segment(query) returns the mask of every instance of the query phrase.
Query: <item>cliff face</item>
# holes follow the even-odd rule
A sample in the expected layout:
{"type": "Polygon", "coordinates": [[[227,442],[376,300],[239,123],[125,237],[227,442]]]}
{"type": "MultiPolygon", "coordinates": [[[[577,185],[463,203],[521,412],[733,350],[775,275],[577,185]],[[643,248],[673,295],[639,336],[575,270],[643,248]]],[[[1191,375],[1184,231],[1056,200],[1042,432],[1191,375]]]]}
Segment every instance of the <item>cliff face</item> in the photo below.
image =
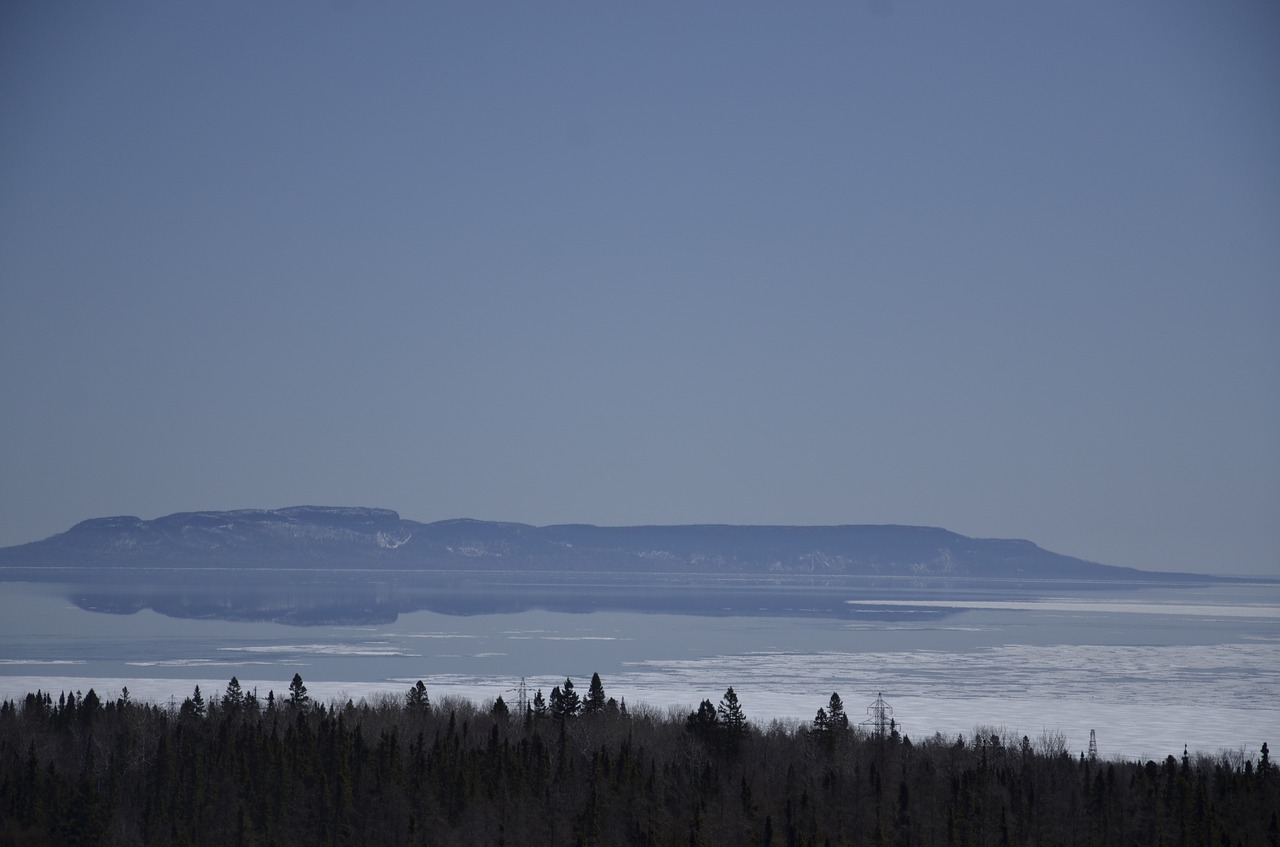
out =
{"type": "Polygon", "coordinates": [[[862,575],[1113,579],[1142,579],[1143,572],[1093,563],[1047,551],[1025,540],[973,539],[939,528],[886,525],[799,526],[739,526],[715,525],[604,527],[577,525],[537,527],[522,524],[466,520],[418,523],[385,509],[302,506],[276,510],[179,513],[148,521],[133,517],[95,518],[42,541],[0,549],[0,565],[14,567],[188,567],[244,569],[321,568],[431,570],[532,570],[622,573],[862,575]]]}

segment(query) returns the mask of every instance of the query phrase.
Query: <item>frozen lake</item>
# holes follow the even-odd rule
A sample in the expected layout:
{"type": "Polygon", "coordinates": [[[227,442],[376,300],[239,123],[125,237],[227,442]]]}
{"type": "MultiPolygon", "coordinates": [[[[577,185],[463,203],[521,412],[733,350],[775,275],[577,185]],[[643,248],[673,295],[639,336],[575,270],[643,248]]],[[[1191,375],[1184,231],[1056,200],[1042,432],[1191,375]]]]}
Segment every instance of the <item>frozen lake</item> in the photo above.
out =
{"type": "Polygon", "coordinates": [[[451,695],[484,702],[501,694],[512,703],[521,677],[546,694],[569,675],[583,691],[592,672],[599,672],[609,695],[662,708],[692,709],[703,697],[715,701],[732,684],[752,721],[809,720],[834,690],[840,693],[852,718],[881,693],[910,737],[970,734],[977,724],[1036,738],[1043,729],[1062,731],[1073,753],[1087,748],[1090,730],[1096,730],[1101,756],[1146,759],[1195,750],[1244,749],[1255,756],[1263,741],[1280,741],[1280,588],[1274,584],[1165,587],[1017,596],[920,600],[917,595],[854,597],[838,613],[821,616],[703,615],[600,611],[579,614],[541,610],[463,615],[410,611],[386,623],[300,626],[266,622],[168,617],[146,608],[129,614],[90,611],[71,601],[62,585],[0,582],[0,697],[13,698],[34,690],[89,690],[114,698],[126,684],[133,696],[162,702],[187,696],[197,683],[207,695],[220,693],[232,675],[261,695],[284,692],[294,672],[301,673],[313,696],[326,700],[402,694],[413,681],[423,678],[433,699],[451,695]]]}

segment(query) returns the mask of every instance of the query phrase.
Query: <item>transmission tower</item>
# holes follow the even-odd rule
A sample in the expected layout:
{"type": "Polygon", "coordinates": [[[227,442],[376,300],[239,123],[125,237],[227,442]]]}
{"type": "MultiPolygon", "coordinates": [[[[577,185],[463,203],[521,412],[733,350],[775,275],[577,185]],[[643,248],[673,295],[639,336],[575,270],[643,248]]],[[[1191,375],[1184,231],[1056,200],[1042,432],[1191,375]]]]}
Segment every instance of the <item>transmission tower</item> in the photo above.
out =
{"type": "Polygon", "coordinates": [[[517,699],[515,714],[523,717],[528,709],[529,701],[525,677],[521,676],[519,686],[507,690],[503,693],[516,693],[517,699]]]}
{"type": "Polygon", "coordinates": [[[877,698],[867,709],[868,719],[863,721],[860,725],[869,728],[878,737],[882,738],[889,734],[894,723],[892,716],[894,710],[882,699],[882,695],[878,691],[877,698]]]}
{"type": "Polygon", "coordinates": [[[1092,761],[1097,759],[1097,750],[1096,731],[1092,729],[1090,731],[1090,736],[1088,752],[1088,758],[1092,761]]]}

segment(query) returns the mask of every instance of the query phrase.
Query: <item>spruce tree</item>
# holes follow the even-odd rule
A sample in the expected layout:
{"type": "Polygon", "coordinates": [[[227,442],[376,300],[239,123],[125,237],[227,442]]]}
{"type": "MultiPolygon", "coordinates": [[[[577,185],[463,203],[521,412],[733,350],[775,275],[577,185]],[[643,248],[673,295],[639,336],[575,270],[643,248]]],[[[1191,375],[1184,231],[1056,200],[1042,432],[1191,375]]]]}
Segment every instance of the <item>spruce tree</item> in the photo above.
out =
{"type": "Polygon", "coordinates": [[[686,729],[707,741],[712,741],[718,726],[718,718],[716,709],[710,700],[704,699],[696,710],[689,715],[686,720],[686,729]]]}
{"type": "Polygon", "coordinates": [[[288,703],[291,708],[297,710],[306,709],[310,702],[306,687],[300,675],[296,672],[289,686],[289,699],[288,703]]]}
{"type": "Polygon", "coordinates": [[[557,719],[562,719],[565,717],[564,704],[564,698],[559,685],[553,687],[549,698],[550,706],[550,716],[557,719]]]}
{"type": "Polygon", "coordinates": [[[601,715],[606,709],[607,699],[598,673],[593,673],[587,696],[582,705],[582,713],[587,716],[601,715]]]}
{"type": "Polygon", "coordinates": [[[429,709],[429,700],[426,688],[422,680],[418,680],[415,685],[411,686],[406,695],[406,706],[411,712],[418,713],[426,713],[429,709]]]}
{"type": "Polygon", "coordinates": [[[717,710],[720,725],[724,728],[725,732],[732,737],[738,737],[745,734],[747,725],[746,719],[734,689],[729,686],[717,710]]]}
{"type": "Polygon", "coordinates": [[[191,699],[193,706],[193,712],[198,717],[202,717],[206,714],[205,701],[198,685],[196,685],[191,699]]]}
{"type": "Polygon", "coordinates": [[[582,704],[579,695],[575,692],[573,683],[570,678],[566,678],[565,683],[561,691],[562,701],[562,709],[565,717],[575,717],[580,713],[582,704]]]}
{"type": "Polygon", "coordinates": [[[536,718],[542,718],[547,716],[548,712],[548,708],[546,700],[543,695],[541,689],[537,689],[532,702],[531,709],[532,715],[536,718]]]}
{"type": "Polygon", "coordinates": [[[843,706],[843,703],[837,692],[833,692],[827,708],[828,726],[832,732],[839,733],[847,729],[849,724],[848,718],[843,706]]]}
{"type": "Polygon", "coordinates": [[[812,729],[817,739],[822,740],[827,736],[829,728],[828,723],[828,716],[826,710],[820,706],[812,723],[812,729]]]}
{"type": "Polygon", "coordinates": [[[243,707],[245,698],[241,685],[235,675],[230,680],[222,699],[222,707],[229,712],[237,712],[243,707]]]}

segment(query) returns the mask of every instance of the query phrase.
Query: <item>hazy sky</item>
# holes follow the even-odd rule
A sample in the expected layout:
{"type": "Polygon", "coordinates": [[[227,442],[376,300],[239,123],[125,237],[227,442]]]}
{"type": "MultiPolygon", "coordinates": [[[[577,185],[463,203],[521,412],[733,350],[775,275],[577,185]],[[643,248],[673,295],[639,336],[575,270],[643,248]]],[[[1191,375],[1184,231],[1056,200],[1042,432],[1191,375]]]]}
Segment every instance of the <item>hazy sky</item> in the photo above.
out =
{"type": "Polygon", "coordinates": [[[1280,7],[1273,0],[741,3],[14,2],[0,9],[0,545],[38,540],[91,516],[309,504],[386,506],[421,521],[463,516],[539,523],[905,523],[943,526],[972,536],[1025,537],[1060,553],[1145,568],[1280,574],[1280,7]]]}

